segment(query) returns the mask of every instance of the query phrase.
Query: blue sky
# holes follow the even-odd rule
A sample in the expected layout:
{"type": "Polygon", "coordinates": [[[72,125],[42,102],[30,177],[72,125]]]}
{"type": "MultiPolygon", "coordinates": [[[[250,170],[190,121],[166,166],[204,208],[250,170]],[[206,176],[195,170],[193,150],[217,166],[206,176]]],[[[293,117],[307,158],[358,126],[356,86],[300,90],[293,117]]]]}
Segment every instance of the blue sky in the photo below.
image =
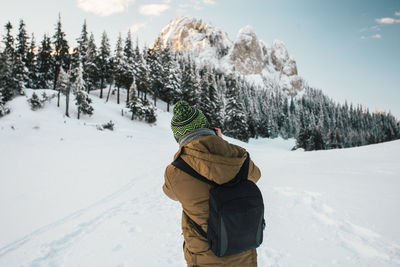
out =
{"type": "MultiPolygon", "coordinates": [[[[28,0],[9,1],[1,0],[0,22],[3,27],[9,19],[16,29],[19,19],[23,18],[27,25],[27,31],[34,32],[38,42],[45,32],[53,34],[58,13],[61,13],[63,26],[71,45],[75,45],[76,39],[80,34],[82,23],[86,18],[89,31],[93,32],[98,42],[103,29],[108,33],[113,45],[119,31],[124,35],[131,28],[142,44],[151,44],[167,23],[177,15],[187,15],[202,19],[227,32],[232,41],[241,27],[251,25],[259,38],[270,44],[275,38],[284,41],[290,53],[297,62],[299,74],[308,81],[309,85],[321,89],[335,100],[341,102],[346,101],[364,104],[372,110],[376,107],[379,110],[390,111],[400,119],[400,0],[367,1],[355,0],[338,0],[334,1],[320,0],[295,1],[239,0],[161,0],[155,1],[133,0],[47,0],[34,1],[28,0]]],[[[4,34],[4,26],[0,32],[4,34]]]]}

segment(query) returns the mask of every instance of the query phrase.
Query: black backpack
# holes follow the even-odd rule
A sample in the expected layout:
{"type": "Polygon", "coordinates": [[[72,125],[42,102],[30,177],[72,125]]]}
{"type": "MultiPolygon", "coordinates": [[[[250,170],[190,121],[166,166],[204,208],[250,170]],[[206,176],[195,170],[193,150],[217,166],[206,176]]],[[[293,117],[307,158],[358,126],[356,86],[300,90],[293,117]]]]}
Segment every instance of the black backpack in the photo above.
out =
{"type": "Polygon", "coordinates": [[[207,239],[210,247],[216,256],[221,257],[230,255],[256,248],[263,242],[263,231],[265,227],[264,214],[264,206],[261,192],[254,182],[247,180],[248,175],[250,155],[247,152],[247,157],[239,172],[232,180],[227,183],[220,185],[207,179],[198,173],[192,168],[179,156],[172,164],[193,177],[212,186],[210,190],[208,228],[207,233],[196,223],[187,216],[199,233],[207,239]]]}

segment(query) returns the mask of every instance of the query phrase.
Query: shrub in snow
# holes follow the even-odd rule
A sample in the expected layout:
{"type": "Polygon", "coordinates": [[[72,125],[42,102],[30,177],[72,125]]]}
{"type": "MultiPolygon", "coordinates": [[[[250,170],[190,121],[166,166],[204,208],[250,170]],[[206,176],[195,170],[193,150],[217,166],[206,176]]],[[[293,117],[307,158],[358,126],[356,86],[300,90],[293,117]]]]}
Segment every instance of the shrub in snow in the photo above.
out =
{"type": "Polygon", "coordinates": [[[153,104],[146,99],[142,101],[143,103],[144,116],[144,120],[149,123],[152,123],[156,121],[155,108],[153,104]]]}
{"type": "Polygon", "coordinates": [[[89,115],[92,115],[94,110],[92,106],[90,104],[92,101],[89,97],[87,93],[82,90],[77,90],[75,94],[76,97],[75,97],[77,108],[78,106],[78,119],[80,119],[80,115],[81,113],[89,115]]]}
{"type": "Polygon", "coordinates": [[[132,119],[144,120],[149,123],[152,123],[156,121],[155,108],[153,104],[149,101],[145,99],[145,100],[139,99],[141,98],[136,98],[136,100],[131,102],[127,105],[131,112],[132,112],[132,116],[131,119],[134,120],[132,119]]]}
{"type": "Polygon", "coordinates": [[[10,112],[9,108],[5,107],[4,105],[0,103],[0,117],[4,116],[5,115],[10,113],[10,112]]]}
{"type": "Polygon", "coordinates": [[[43,103],[41,99],[39,99],[38,95],[34,92],[31,97],[27,100],[30,105],[32,110],[36,110],[41,108],[43,107],[43,103]]]}
{"type": "Polygon", "coordinates": [[[107,129],[113,131],[114,129],[114,124],[110,119],[110,122],[103,124],[102,127],[103,129],[107,129]]]}
{"type": "Polygon", "coordinates": [[[50,100],[56,97],[56,94],[49,95],[45,94],[47,93],[43,91],[41,95],[41,99],[42,103],[48,102],[52,101],[50,100]]]}
{"type": "Polygon", "coordinates": [[[140,99],[136,98],[135,99],[130,101],[127,106],[130,110],[132,114],[131,119],[132,120],[136,119],[140,119],[143,115],[143,107],[142,102],[140,99]]]}
{"type": "Polygon", "coordinates": [[[48,95],[44,92],[43,91],[40,98],[36,93],[37,92],[33,92],[32,97],[27,100],[30,105],[32,110],[36,110],[41,108],[44,107],[45,102],[50,102],[50,100],[56,97],[56,94],[48,95]]]}
{"type": "Polygon", "coordinates": [[[149,123],[152,123],[156,121],[155,108],[153,104],[149,101],[147,99],[143,99],[136,97],[136,90],[132,90],[132,92],[129,103],[128,102],[127,106],[132,113],[131,119],[133,120],[136,119],[140,120],[144,120],[149,123]]]}
{"type": "Polygon", "coordinates": [[[0,89],[0,117],[4,116],[5,115],[10,113],[10,111],[7,107],[3,106],[5,105],[5,102],[2,95],[1,88],[0,89]]]}

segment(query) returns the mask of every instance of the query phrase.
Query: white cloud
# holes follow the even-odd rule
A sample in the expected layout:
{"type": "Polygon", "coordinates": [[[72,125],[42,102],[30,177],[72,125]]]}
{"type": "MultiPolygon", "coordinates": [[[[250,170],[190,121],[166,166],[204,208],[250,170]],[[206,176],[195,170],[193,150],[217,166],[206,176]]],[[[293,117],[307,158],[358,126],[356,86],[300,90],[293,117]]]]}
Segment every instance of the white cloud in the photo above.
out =
{"type": "Polygon", "coordinates": [[[365,36],[361,36],[361,39],[372,39],[370,38],[375,39],[381,39],[382,37],[382,35],[380,34],[374,34],[376,35],[365,36]]]}
{"type": "Polygon", "coordinates": [[[146,27],[147,23],[143,22],[145,23],[137,23],[133,25],[128,29],[130,29],[132,33],[139,31],[141,29],[146,27]]]}
{"type": "Polygon", "coordinates": [[[400,10],[399,12],[395,12],[396,17],[397,16],[400,16],[400,10]]]}
{"type": "Polygon", "coordinates": [[[383,17],[385,18],[380,18],[376,19],[377,22],[381,24],[391,24],[400,23],[400,19],[398,19],[387,17],[383,17]]]}
{"type": "Polygon", "coordinates": [[[103,16],[109,16],[113,14],[122,12],[126,10],[130,4],[134,3],[136,1],[134,0],[78,0],[76,1],[78,8],[79,8],[86,12],[96,14],[94,15],[103,16]]]}
{"type": "Polygon", "coordinates": [[[376,31],[374,32],[379,31],[381,30],[379,26],[378,25],[374,25],[376,26],[373,26],[365,28],[360,29],[359,32],[376,31]]]}
{"type": "Polygon", "coordinates": [[[369,28],[373,31],[379,31],[382,29],[378,28],[380,27],[376,25],[369,28]]]}
{"type": "Polygon", "coordinates": [[[203,3],[211,5],[214,5],[215,3],[215,1],[213,0],[202,0],[203,2],[203,3]]]}
{"type": "Polygon", "coordinates": [[[170,6],[166,4],[151,4],[147,5],[144,5],[139,8],[139,10],[140,14],[148,16],[158,16],[169,8],[170,6]]]}
{"type": "Polygon", "coordinates": [[[179,7],[178,12],[182,13],[187,12],[187,9],[196,10],[203,10],[205,5],[214,5],[216,4],[215,0],[188,0],[190,1],[186,1],[185,4],[179,4],[179,7]]]}

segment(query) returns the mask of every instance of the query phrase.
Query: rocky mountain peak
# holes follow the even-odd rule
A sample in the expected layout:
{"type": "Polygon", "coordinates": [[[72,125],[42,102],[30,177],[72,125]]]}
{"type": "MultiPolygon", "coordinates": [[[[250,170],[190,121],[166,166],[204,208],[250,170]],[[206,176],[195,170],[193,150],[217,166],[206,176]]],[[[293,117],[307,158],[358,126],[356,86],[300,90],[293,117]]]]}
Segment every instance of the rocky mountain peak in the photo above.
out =
{"type": "Polygon", "coordinates": [[[235,69],[241,73],[245,74],[260,74],[265,66],[265,62],[263,62],[263,52],[260,46],[259,40],[253,30],[250,26],[246,26],[240,29],[229,55],[229,59],[235,67],[235,69]]]}
{"type": "Polygon", "coordinates": [[[200,64],[210,65],[226,73],[236,72],[254,82],[266,86],[278,86],[284,91],[291,95],[296,95],[302,88],[301,78],[298,75],[296,62],[289,54],[284,43],[275,39],[270,47],[259,39],[251,26],[246,26],[240,29],[234,42],[231,41],[226,33],[217,28],[198,19],[183,16],[179,16],[171,20],[163,29],[161,33],[154,43],[153,47],[165,47],[169,45],[175,50],[191,53],[196,61],[200,64]]]}
{"type": "Polygon", "coordinates": [[[184,16],[179,16],[170,21],[170,23],[165,27],[164,27],[160,35],[157,39],[154,45],[156,47],[166,47],[169,43],[174,50],[183,51],[201,52],[211,48],[216,49],[217,55],[220,58],[226,55],[232,42],[228,38],[227,34],[216,28],[210,25],[203,23],[201,19],[197,19],[184,16]]]}
{"type": "Polygon", "coordinates": [[[271,47],[271,59],[272,63],[274,66],[276,71],[280,71],[289,76],[293,75],[297,75],[297,68],[295,60],[289,56],[288,52],[285,45],[282,41],[276,40],[274,40],[271,47]]]}

